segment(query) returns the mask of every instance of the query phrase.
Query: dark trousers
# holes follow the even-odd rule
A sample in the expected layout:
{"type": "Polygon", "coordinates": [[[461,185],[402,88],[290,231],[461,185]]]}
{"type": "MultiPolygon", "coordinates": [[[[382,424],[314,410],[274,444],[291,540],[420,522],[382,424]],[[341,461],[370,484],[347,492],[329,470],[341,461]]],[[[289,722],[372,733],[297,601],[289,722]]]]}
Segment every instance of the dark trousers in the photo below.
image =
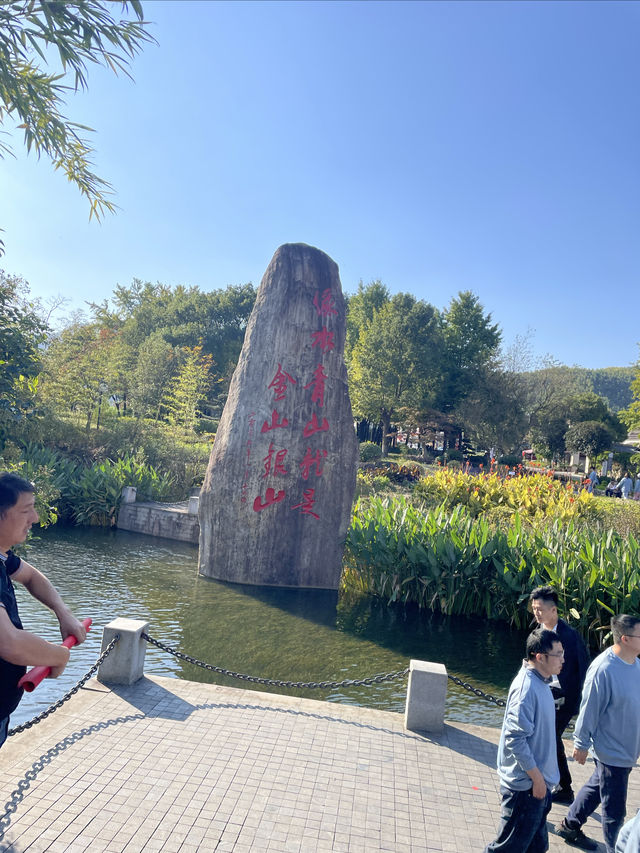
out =
{"type": "Polygon", "coordinates": [[[9,722],[9,717],[0,720],[0,748],[5,741],[7,737],[9,722]]]}
{"type": "Polygon", "coordinates": [[[515,791],[501,786],[501,820],[497,838],[486,847],[484,853],[546,853],[548,849],[548,837],[546,818],[551,806],[551,795],[549,790],[543,799],[534,798],[531,791],[515,791]]]}
{"type": "Polygon", "coordinates": [[[630,767],[618,767],[605,764],[594,759],[595,768],[590,778],[578,793],[566,816],[566,822],[570,829],[576,829],[582,826],[597,807],[601,804],[602,826],[607,853],[614,853],[616,837],[624,821],[630,767]]]}
{"type": "Polygon", "coordinates": [[[558,765],[560,776],[559,787],[563,789],[571,789],[572,779],[569,769],[562,736],[573,714],[566,711],[562,705],[556,712],[555,722],[557,757],[558,765]]]}

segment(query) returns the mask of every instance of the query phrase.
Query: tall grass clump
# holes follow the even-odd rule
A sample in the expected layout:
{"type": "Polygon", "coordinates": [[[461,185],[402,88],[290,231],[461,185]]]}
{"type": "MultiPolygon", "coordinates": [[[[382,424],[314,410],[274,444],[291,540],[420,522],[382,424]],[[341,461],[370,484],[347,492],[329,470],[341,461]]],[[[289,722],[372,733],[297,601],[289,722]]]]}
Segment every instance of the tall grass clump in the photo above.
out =
{"type": "Polygon", "coordinates": [[[424,511],[405,498],[385,499],[374,498],[356,503],[346,543],[343,585],[396,602],[411,603],[437,612],[505,620],[519,629],[527,625],[531,617],[527,610],[528,593],[536,586],[550,583],[559,591],[562,611],[570,614],[579,631],[597,648],[603,644],[611,614],[622,612],[637,612],[640,604],[640,548],[634,535],[625,537],[612,531],[594,534],[576,523],[559,517],[545,526],[537,527],[524,523],[522,514],[514,510],[510,525],[496,525],[461,504],[451,509],[443,505],[424,511]]]}

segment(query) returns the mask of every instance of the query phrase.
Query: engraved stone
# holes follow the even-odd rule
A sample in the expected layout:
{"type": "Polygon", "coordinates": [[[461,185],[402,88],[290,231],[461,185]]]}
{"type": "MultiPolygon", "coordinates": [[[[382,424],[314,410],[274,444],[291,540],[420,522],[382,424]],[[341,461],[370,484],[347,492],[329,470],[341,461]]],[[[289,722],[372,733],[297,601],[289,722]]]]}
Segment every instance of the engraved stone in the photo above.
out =
{"type": "Polygon", "coordinates": [[[199,573],[213,578],[248,584],[337,589],[340,578],[343,546],[353,502],[358,452],[343,356],[346,327],[345,305],[336,263],[321,251],[304,244],[286,244],[277,250],[260,285],[217,434],[200,496],[200,536],[199,573]]]}

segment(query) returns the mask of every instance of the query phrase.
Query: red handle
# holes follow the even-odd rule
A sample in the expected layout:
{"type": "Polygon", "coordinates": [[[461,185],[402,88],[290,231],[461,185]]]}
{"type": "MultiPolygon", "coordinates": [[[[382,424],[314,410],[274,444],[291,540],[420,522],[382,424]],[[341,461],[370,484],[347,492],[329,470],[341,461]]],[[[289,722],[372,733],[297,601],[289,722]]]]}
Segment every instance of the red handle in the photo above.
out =
{"type": "MultiPolygon", "coordinates": [[[[47,666],[36,666],[30,670],[19,680],[18,687],[23,689],[27,692],[32,692],[41,682],[45,678],[51,673],[51,667],[47,666]]],[[[60,644],[70,649],[78,643],[77,637],[70,635],[60,644]]],[[[92,623],[92,619],[88,617],[80,621],[88,632],[92,623]]]]}

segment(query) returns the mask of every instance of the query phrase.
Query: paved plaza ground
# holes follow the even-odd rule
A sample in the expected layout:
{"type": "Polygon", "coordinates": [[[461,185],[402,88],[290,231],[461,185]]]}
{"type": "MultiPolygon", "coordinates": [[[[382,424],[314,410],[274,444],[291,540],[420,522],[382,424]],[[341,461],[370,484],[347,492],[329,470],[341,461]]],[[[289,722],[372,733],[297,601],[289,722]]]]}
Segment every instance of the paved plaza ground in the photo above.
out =
{"type": "MultiPolygon", "coordinates": [[[[168,853],[276,851],[331,851],[416,853],[421,852],[478,853],[494,837],[499,813],[498,783],[494,767],[498,730],[452,723],[438,736],[405,733],[400,714],[157,677],[146,677],[132,686],[110,689],[94,680],[58,711],[32,729],[10,738],[0,752],[0,850],[10,853],[138,853],[168,853]]],[[[628,805],[629,815],[640,806],[640,771],[632,773],[628,805]]],[[[603,841],[597,815],[584,828],[593,838],[603,841]]],[[[591,772],[589,766],[571,765],[578,784],[591,772]]],[[[573,850],[552,834],[551,851],[573,850]]],[[[554,806],[550,823],[560,820],[567,808],[554,806]]]]}

